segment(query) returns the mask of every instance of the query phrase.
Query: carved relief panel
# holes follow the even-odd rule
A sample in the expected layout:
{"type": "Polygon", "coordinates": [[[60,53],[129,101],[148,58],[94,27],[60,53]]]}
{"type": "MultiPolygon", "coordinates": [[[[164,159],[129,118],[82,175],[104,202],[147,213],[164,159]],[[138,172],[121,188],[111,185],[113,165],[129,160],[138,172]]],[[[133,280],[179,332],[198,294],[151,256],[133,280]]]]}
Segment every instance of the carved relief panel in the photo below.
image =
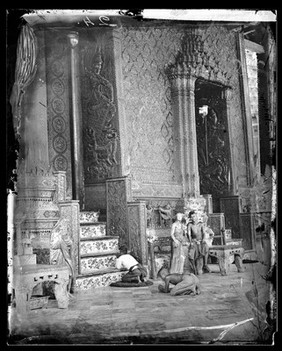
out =
{"type": "Polygon", "coordinates": [[[113,67],[113,59],[111,37],[107,31],[92,30],[84,31],[80,32],[81,58],[81,95],[82,99],[83,131],[83,143],[85,184],[89,184],[112,177],[118,176],[120,161],[119,135],[116,103],[115,78],[113,67]]]}

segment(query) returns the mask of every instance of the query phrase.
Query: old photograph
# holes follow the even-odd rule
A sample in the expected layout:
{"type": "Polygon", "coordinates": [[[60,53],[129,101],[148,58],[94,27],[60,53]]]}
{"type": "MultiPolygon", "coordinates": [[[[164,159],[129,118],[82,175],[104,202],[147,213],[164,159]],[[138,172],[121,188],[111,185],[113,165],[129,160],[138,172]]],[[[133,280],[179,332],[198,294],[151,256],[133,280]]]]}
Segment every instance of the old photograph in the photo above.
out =
{"type": "Polygon", "coordinates": [[[277,236],[276,135],[277,119],[277,10],[249,9],[89,9],[85,10],[49,9],[12,9],[6,9],[6,89],[7,289],[7,330],[6,341],[8,345],[201,345],[275,345],[277,326],[277,236]]]}

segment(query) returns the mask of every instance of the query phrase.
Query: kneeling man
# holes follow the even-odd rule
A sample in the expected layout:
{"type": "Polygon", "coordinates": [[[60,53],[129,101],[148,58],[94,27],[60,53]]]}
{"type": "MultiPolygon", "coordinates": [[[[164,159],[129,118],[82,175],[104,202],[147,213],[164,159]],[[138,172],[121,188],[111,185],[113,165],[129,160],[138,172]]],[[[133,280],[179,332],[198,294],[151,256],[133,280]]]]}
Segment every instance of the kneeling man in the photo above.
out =
{"type": "Polygon", "coordinates": [[[199,279],[192,273],[185,271],[182,274],[176,273],[169,274],[167,268],[163,267],[158,274],[165,282],[165,286],[159,284],[158,288],[160,292],[169,293],[173,296],[182,295],[190,295],[194,296],[200,294],[200,286],[199,279]],[[176,285],[171,289],[169,287],[170,284],[176,285]]]}
{"type": "Polygon", "coordinates": [[[145,282],[144,278],[146,277],[147,273],[144,267],[140,264],[138,262],[133,256],[127,253],[127,247],[125,246],[121,246],[120,249],[120,253],[121,255],[117,258],[116,263],[116,268],[122,270],[128,270],[128,272],[123,276],[122,277],[122,282],[132,283],[136,283],[145,282]]]}

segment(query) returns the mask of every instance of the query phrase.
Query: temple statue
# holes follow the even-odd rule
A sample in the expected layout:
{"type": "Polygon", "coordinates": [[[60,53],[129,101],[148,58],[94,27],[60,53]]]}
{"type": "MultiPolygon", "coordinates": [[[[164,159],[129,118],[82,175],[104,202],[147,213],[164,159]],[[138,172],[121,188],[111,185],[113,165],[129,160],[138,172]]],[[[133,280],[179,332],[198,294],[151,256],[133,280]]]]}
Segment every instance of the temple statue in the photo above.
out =
{"type": "Polygon", "coordinates": [[[51,234],[50,251],[50,263],[53,265],[67,265],[69,269],[69,273],[70,279],[68,286],[68,293],[72,292],[73,286],[73,280],[74,274],[72,260],[72,254],[73,242],[70,236],[70,232],[69,223],[66,219],[63,218],[58,221],[51,234]]]}
{"type": "Polygon", "coordinates": [[[166,227],[169,227],[172,221],[173,213],[173,208],[168,204],[163,208],[159,206],[158,211],[159,209],[160,219],[160,224],[166,227]]]}

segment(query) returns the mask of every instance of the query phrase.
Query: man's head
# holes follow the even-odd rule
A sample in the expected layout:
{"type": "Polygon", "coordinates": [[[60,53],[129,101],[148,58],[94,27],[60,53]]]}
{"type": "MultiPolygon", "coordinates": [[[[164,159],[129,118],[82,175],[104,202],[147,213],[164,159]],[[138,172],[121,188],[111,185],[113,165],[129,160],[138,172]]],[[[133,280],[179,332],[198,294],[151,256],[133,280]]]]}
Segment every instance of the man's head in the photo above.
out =
{"type": "Polygon", "coordinates": [[[189,214],[189,219],[193,220],[191,221],[196,221],[197,219],[197,215],[195,211],[190,211],[189,214]]]}
{"type": "Polygon", "coordinates": [[[183,217],[183,213],[177,213],[176,216],[176,220],[181,221],[183,217]]]}
{"type": "Polygon", "coordinates": [[[159,277],[160,277],[163,281],[168,274],[169,274],[169,270],[165,267],[162,267],[159,271],[157,275],[159,277]]]}
{"type": "Polygon", "coordinates": [[[127,254],[128,250],[126,245],[121,245],[119,249],[120,250],[120,254],[127,254]]]}

